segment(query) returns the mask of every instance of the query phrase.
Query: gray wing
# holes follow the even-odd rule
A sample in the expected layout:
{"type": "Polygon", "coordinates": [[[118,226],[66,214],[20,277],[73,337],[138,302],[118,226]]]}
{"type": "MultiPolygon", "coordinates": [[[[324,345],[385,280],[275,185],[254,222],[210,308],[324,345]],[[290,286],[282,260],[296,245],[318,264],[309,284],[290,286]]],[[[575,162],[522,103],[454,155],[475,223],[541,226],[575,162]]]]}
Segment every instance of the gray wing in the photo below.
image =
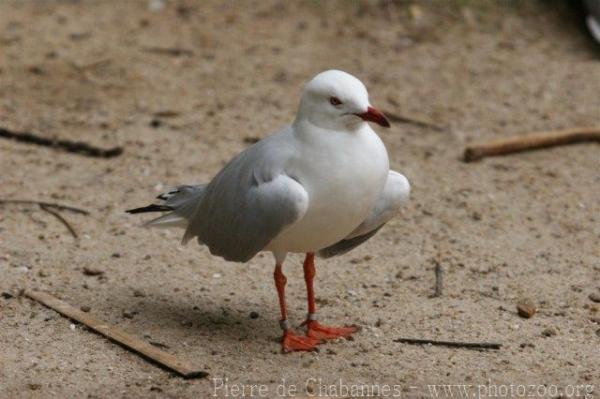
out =
{"type": "Polygon", "coordinates": [[[384,188],[380,196],[371,212],[367,218],[345,238],[334,244],[319,251],[319,256],[326,258],[343,254],[348,252],[365,242],[372,237],[398,212],[401,205],[407,201],[410,194],[410,185],[406,177],[394,171],[390,171],[384,188]]]}
{"type": "Polygon", "coordinates": [[[284,229],[303,217],[308,207],[308,195],[302,185],[284,172],[285,164],[293,152],[290,142],[283,137],[284,132],[259,142],[236,157],[211,181],[204,191],[202,199],[189,222],[183,239],[184,243],[195,237],[200,244],[206,244],[213,255],[218,255],[230,261],[245,262],[249,260],[262,250],[284,229]]]}

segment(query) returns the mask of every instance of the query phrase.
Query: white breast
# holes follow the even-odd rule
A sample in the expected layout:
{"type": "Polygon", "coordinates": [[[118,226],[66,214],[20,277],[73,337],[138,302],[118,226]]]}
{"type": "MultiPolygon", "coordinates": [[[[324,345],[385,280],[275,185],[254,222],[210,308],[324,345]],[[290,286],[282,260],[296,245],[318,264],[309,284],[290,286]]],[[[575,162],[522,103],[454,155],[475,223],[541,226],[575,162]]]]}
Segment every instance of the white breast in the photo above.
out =
{"type": "Polygon", "coordinates": [[[309,207],[306,214],[300,221],[286,229],[269,244],[268,250],[284,252],[315,252],[339,241],[361,224],[370,212],[383,189],[389,171],[389,163],[386,149],[378,136],[365,124],[363,129],[353,132],[316,132],[314,137],[303,138],[298,157],[291,162],[286,172],[299,181],[309,194],[309,207]]]}

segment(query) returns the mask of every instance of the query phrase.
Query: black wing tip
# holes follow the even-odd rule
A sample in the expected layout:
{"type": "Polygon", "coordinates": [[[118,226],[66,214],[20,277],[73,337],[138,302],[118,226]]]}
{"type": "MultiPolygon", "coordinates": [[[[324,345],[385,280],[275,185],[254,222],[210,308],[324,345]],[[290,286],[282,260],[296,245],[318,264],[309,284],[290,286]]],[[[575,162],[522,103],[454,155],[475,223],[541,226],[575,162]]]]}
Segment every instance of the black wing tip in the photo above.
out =
{"type": "Polygon", "coordinates": [[[174,190],[166,193],[163,193],[156,197],[157,199],[164,200],[166,201],[169,197],[180,192],[180,190],[174,190]]]}
{"type": "Polygon", "coordinates": [[[322,258],[326,259],[332,257],[345,254],[368,240],[376,234],[387,222],[382,224],[378,227],[362,235],[358,236],[348,239],[343,239],[332,245],[328,247],[322,249],[318,251],[318,255],[322,258]]]}
{"type": "Polygon", "coordinates": [[[133,214],[149,212],[165,212],[174,210],[171,206],[153,204],[148,206],[127,210],[125,211],[126,213],[133,214]]]}

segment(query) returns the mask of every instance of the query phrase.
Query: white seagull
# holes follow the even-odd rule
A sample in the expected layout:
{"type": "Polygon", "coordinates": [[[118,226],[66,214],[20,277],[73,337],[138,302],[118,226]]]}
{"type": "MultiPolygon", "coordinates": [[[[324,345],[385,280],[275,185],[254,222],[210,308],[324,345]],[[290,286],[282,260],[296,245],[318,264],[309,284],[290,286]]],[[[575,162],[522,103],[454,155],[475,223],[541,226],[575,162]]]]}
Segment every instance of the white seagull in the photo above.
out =
{"type": "Polygon", "coordinates": [[[313,280],[315,273],[314,258],[316,254],[325,258],[346,253],[370,238],[397,213],[400,207],[409,198],[410,184],[402,174],[389,170],[388,154],[382,141],[366,122],[373,122],[385,127],[391,126],[384,115],[371,106],[366,88],[360,80],[341,70],[328,70],[317,75],[305,86],[296,117],[292,124],[258,142],[237,155],[207,184],[180,186],[158,197],[162,203],[126,211],[130,213],[167,212],[158,218],[148,222],[149,226],[177,226],[185,228],[183,244],[193,239],[209,248],[210,252],[229,261],[246,262],[262,251],[271,251],[275,259],[274,277],[280,303],[283,352],[312,350],[323,340],[351,336],[356,327],[326,327],[317,322],[313,280]],[[288,321],[285,297],[286,278],[282,271],[283,262],[289,252],[305,253],[304,270],[308,301],[308,315],[305,323],[307,335],[299,335],[292,330],[288,321]]]}

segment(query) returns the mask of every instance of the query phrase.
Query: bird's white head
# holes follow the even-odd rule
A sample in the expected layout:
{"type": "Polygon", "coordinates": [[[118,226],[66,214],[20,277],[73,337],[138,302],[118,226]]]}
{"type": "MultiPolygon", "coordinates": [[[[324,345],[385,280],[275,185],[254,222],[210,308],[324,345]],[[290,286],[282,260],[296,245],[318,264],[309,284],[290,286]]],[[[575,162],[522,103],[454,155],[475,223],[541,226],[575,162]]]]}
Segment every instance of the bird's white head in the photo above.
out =
{"type": "Polygon", "coordinates": [[[385,116],[370,105],[367,89],[360,80],[348,73],[337,70],[329,70],[317,74],[305,87],[301,100],[296,121],[307,120],[311,123],[321,128],[337,130],[348,129],[354,129],[360,126],[365,122],[373,122],[385,127],[391,127],[385,116]]]}

